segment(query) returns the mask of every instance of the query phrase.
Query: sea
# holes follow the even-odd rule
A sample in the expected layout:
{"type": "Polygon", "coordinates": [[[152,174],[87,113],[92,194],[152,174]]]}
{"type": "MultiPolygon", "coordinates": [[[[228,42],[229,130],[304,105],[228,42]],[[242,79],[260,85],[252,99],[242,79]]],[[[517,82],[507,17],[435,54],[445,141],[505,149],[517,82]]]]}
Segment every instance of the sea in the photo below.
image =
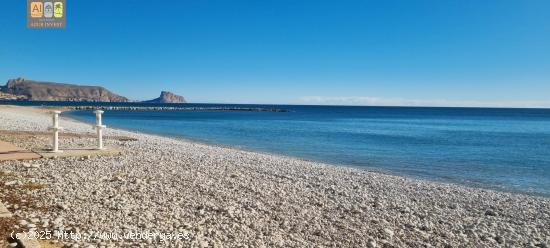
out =
{"type": "MultiPolygon", "coordinates": [[[[255,108],[276,108],[287,112],[220,110],[120,110],[104,111],[104,123],[110,127],[181,138],[202,142],[289,156],[341,166],[346,166],[398,175],[477,187],[550,197],[550,109],[490,108],[399,107],[351,106],[252,105],[224,104],[171,104],[166,106],[255,108]]],[[[93,124],[95,118],[91,111],[69,111],[62,115],[93,124]]],[[[62,106],[83,104],[71,102],[17,102],[23,105],[53,105],[62,106]]],[[[156,104],[124,103],[87,103],[84,105],[149,106],[164,106],[156,104]]]]}

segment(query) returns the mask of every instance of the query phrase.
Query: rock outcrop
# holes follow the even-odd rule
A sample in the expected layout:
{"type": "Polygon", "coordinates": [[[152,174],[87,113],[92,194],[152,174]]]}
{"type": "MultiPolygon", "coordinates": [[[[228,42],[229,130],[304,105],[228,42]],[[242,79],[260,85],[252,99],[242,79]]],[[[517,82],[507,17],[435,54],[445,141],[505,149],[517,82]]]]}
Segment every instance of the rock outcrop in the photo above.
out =
{"type": "Polygon", "coordinates": [[[72,101],[95,102],[129,102],[128,98],[115,94],[104,88],[99,86],[87,86],[71,84],[67,84],[48,82],[44,82],[29,80],[21,78],[8,80],[6,85],[0,88],[0,92],[7,94],[24,97],[28,100],[37,101],[72,101]]]}
{"type": "Polygon", "coordinates": [[[150,103],[186,103],[184,97],[177,95],[167,91],[162,91],[160,97],[157,98],[152,100],[146,101],[143,102],[150,103]]]}

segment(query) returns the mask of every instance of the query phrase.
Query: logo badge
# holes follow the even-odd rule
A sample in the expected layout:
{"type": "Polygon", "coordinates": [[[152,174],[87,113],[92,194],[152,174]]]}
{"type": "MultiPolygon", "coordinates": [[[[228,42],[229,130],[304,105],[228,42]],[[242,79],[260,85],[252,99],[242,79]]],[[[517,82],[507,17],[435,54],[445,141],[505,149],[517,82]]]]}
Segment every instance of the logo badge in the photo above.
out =
{"type": "Polygon", "coordinates": [[[48,18],[52,18],[54,14],[53,2],[44,2],[43,7],[44,5],[43,9],[44,17],[48,18]]]}
{"type": "Polygon", "coordinates": [[[27,28],[66,28],[66,17],[67,13],[66,6],[66,0],[27,0],[27,28]]]}
{"type": "Polygon", "coordinates": [[[43,15],[43,3],[41,2],[31,2],[30,7],[30,14],[32,18],[41,18],[43,15]]]}
{"type": "Polygon", "coordinates": [[[64,8],[63,2],[55,2],[54,5],[54,14],[55,18],[62,18],[63,16],[63,6],[64,8]]]}

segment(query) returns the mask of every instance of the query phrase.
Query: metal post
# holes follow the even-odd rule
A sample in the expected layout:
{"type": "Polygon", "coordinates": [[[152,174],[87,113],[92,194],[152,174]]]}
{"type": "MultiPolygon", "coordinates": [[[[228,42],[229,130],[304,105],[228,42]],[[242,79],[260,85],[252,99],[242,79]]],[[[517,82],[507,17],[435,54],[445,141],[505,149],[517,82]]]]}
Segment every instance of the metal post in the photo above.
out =
{"type": "Polygon", "coordinates": [[[56,153],[61,152],[63,151],[59,150],[59,131],[63,130],[63,128],[59,126],[59,114],[61,114],[61,111],[52,111],[51,113],[53,114],[52,118],[53,122],[53,126],[49,128],[53,133],[52,148],[52,152],[56,153]]]}
{"type": "Polygon", "coordinates": [[[101,110],[97,110],[93,112],[96,114],[96,123],[95,127],[97,134],[97,150],[101,150],[105,149],[103,146],[103,139],[102,137],[103,129],[107,127],[104,125],[102,125],[102,118],[101,114],[105,112],[101,110]]]}

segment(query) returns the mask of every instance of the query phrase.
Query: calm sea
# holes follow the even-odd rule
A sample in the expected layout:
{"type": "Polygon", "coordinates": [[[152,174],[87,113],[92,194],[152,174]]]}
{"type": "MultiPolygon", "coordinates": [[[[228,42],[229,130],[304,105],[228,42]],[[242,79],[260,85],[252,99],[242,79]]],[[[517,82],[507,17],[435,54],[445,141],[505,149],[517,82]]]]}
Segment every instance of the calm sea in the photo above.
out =
{"type": "MultiPolygon", "coordinates": [[[[198,111],[105,111],[104,122],[109,126],[202,141],[326,162],[339,165],[358,167],[421,178],[503,190],[550,196],[550,109],[439,108],[317,106],[223,105],[187,104],[184,106],[220,106],[271,107],[289,110],[291,112],[259,112],[210,110],[198,111]]],[[[63,114],[87,122],[94,122],[92,111],[75,111],[63,114]]]]}

